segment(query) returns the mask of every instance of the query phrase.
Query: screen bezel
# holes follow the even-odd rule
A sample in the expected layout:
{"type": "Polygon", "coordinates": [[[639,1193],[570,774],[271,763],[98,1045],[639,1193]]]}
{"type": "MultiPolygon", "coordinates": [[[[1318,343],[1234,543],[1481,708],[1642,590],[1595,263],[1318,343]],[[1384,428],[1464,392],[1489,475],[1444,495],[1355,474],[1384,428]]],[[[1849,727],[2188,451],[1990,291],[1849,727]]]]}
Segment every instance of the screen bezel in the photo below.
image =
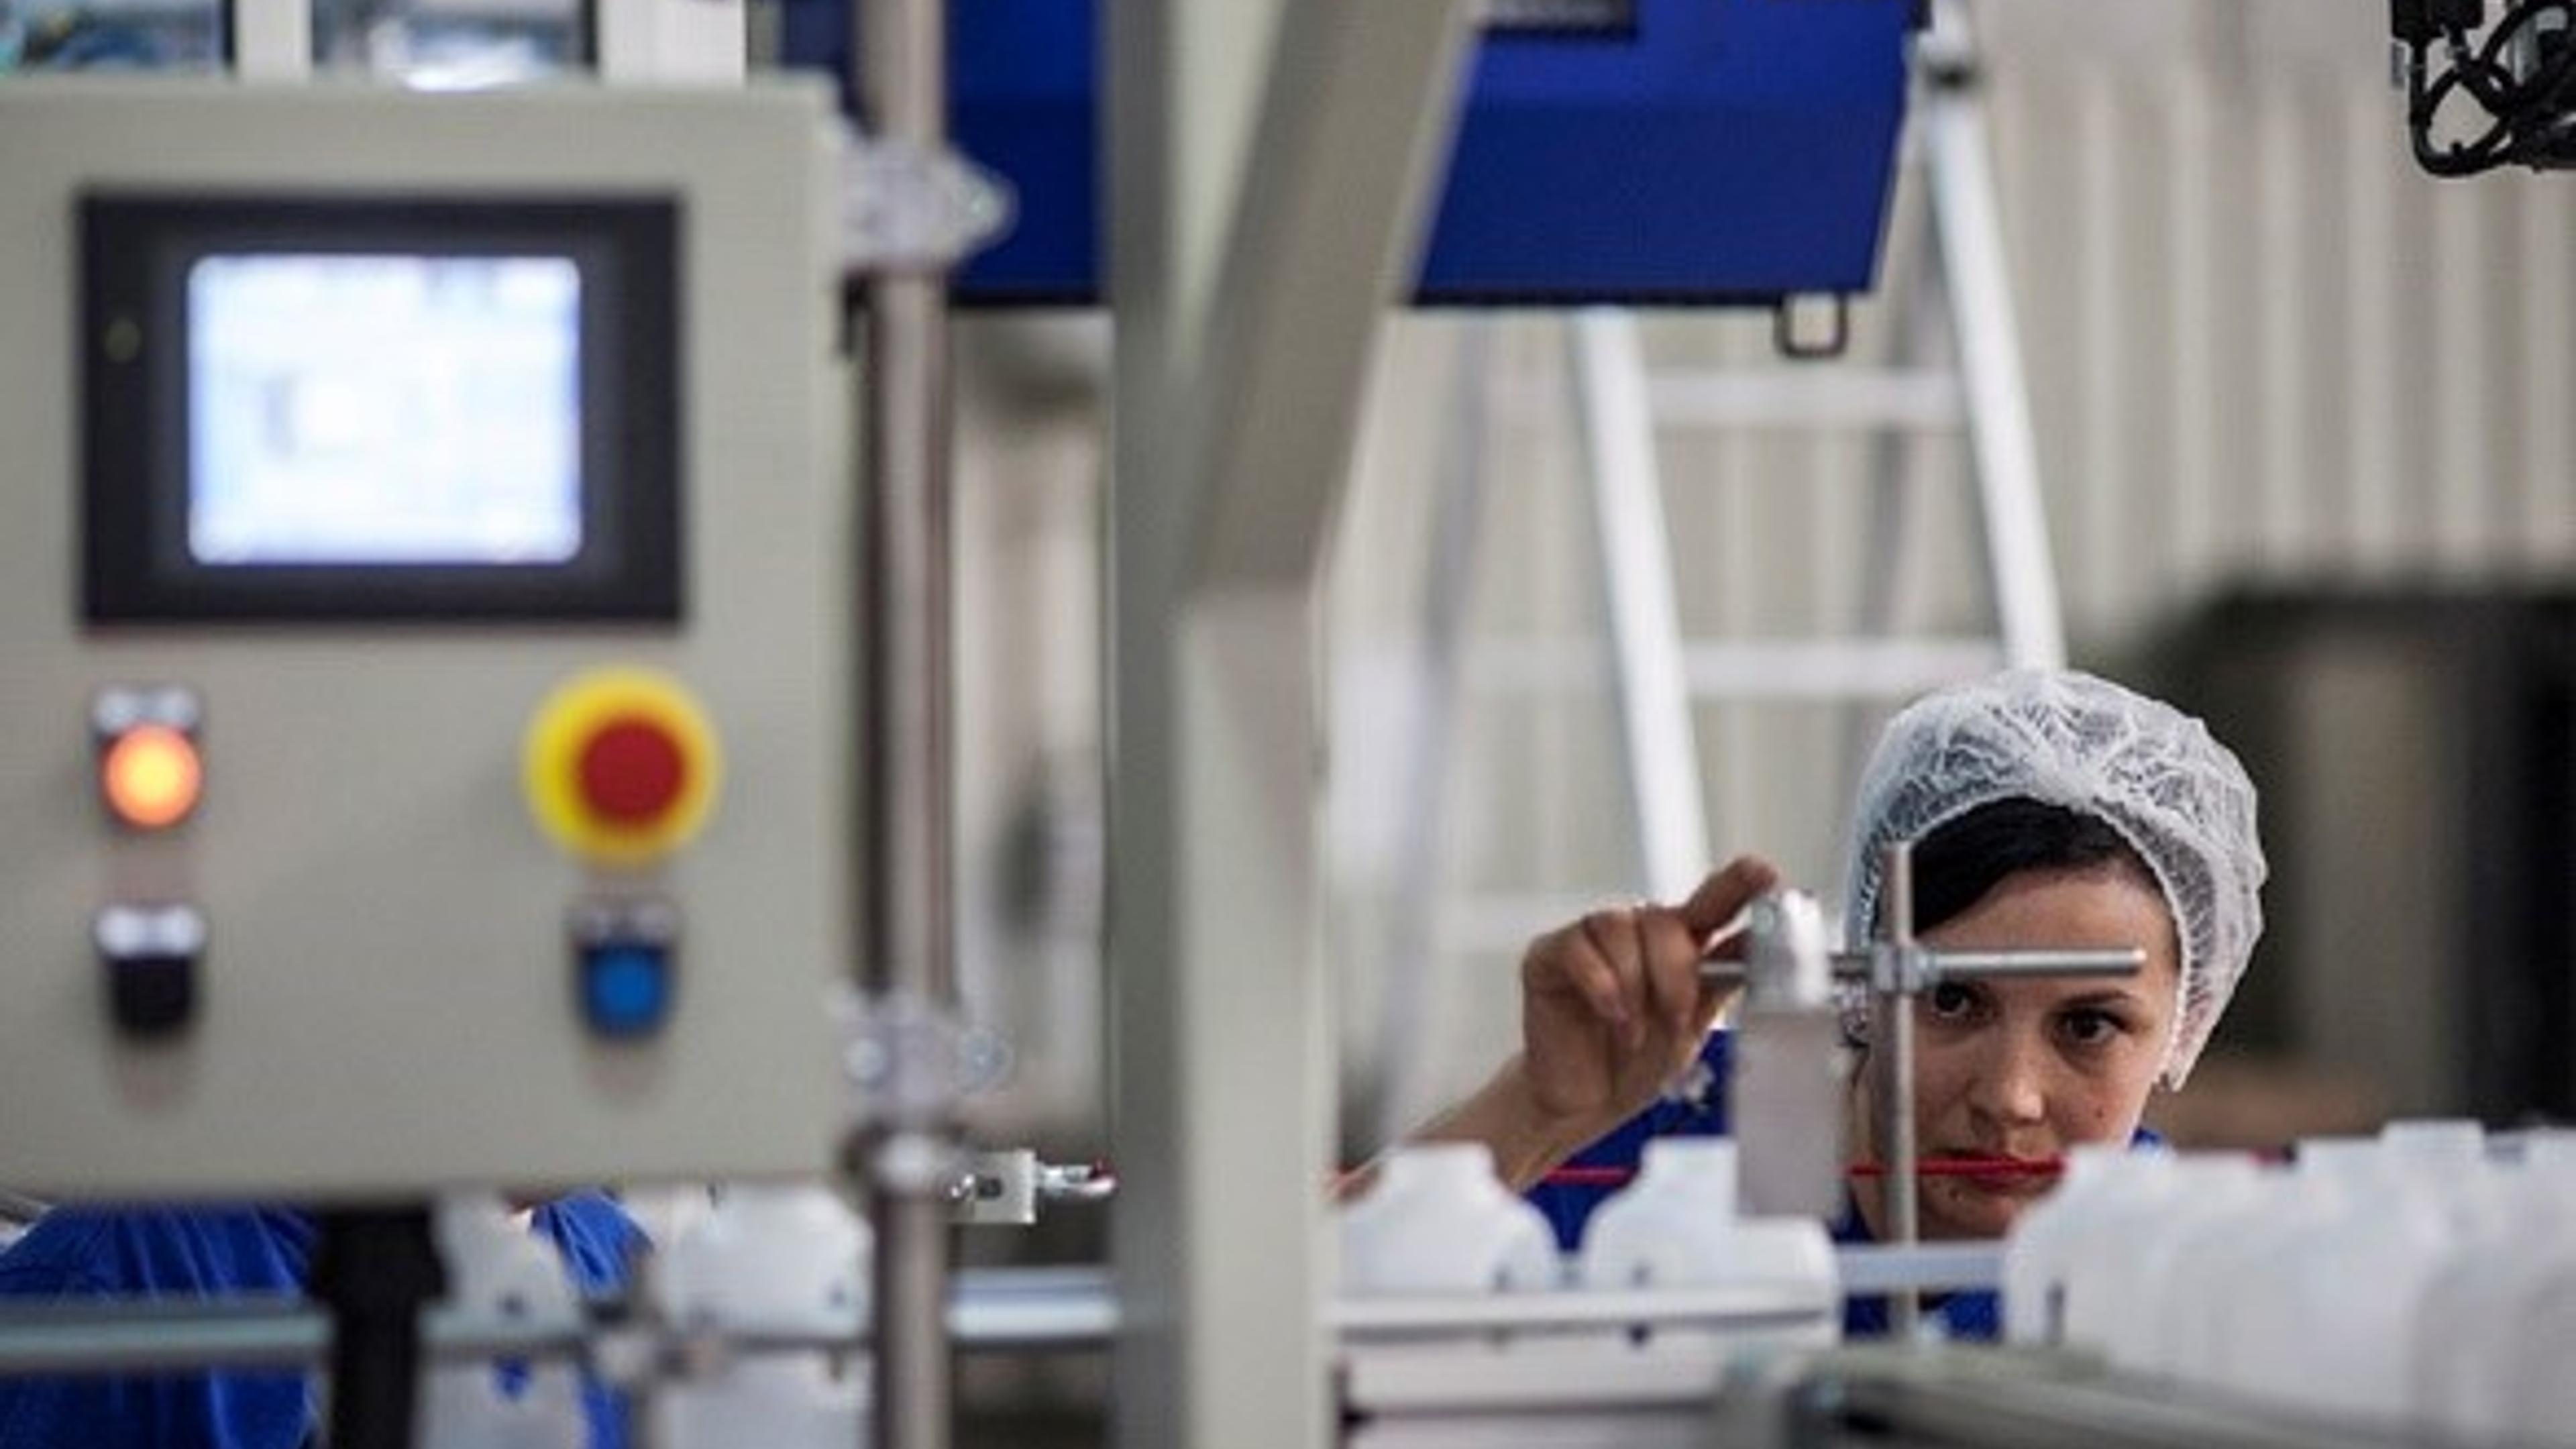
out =
{"type": "Polygon", "coordinates": [[[214,195],[96,191],[78,199],[83,282],[80,346],[85,414],[83,614],[93,623],[679,620],[684,610],[680,494],[678,204],[668,198],[369,195],[214,195]],[[251,254],[375,256],[557,256],[572,260],[580,276],[578,357],[581,546],[568,560],[547,563],[201,563],[187,545],[191,447],[187,277],[201,258],[251,254]]]}

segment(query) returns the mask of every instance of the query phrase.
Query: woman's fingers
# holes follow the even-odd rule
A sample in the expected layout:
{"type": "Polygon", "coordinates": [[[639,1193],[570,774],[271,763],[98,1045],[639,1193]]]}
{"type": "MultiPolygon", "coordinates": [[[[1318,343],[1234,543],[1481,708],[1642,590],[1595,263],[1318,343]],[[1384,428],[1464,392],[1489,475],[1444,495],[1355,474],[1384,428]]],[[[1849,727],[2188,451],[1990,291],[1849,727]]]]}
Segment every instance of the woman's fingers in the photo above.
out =
{"type": "Polygon", "coordinates": [[[1703,1029],[1699,1011],[1703,995],[1699,975],[1701,939],[1686,926],[1680,911],[1654,907],[1637,913],[1654,1015],[1667,1031],[1694,1043],[1703,1029]]]}
{"type": "Polygon", "coordinates": [[[1588,918],[1542,938],[1531,949],[1525,963],[1525,989],[1539,995],[1571,995],[1585,1004],[1593,1014],[1626,1035],[1633,1021],[1616,967],[1590,942],[1588,918]]]}
{"type": "Polygon", "coordinates": [[[1711,874],[1678,906],[1645,905],[1601,910],[1534,942],[1524,961],[1524,985],[1534,1003],[1545,997],[1579,1007],[1609,1027],[1622,1050],[1634,1053],[1658,1035],[1694,1050],[1726,995],[1703,985],[1698,969],[1716,937],[1738,918],[1746,905],[1779,882],[1777,870],[1759,857],[1744,856],[1711,874]]]}
{"type": "Polygon", "coordinates": [[[1648,965],[1635,909],[1615,909],[1594,912],[1583,919],[1585,940],[1614,975],[1619,988],[1620,1010],[1612,1019],[1619,1030],[1621,1045],[1632,1051],[1644,1045],[1648,1024],[1655,1016],[1648,965]]]}
{"type": "Polygon", "coordinates": [[[1693,934],[1701,954],[1705,954],[1721,931],[1728,927],[1753,900],[1778,886],[1778,868],[1760,857],[1747,855],[1738,857],[1704,879],[1677,911],[1683,925],[1693,934]]]}

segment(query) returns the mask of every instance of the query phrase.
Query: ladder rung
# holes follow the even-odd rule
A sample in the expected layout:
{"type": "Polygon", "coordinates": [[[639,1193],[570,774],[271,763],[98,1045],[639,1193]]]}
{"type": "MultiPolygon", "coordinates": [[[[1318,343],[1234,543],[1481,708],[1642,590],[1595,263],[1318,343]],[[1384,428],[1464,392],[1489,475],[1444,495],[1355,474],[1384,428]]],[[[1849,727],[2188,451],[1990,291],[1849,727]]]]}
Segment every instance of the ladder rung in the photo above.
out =
{"type": "Polygon", "coordinates": [[[1451,897],[1441,903],[1434,947],[1444,954],[1507,955],[1517,958],[1536,936],[1568,924],[1595,910],[1624,903],[1618,891],[1607,889],[1594,894],[1558,893],[1474,893],[1451,897]]]}
{"type": "Polygon", "coordinates": [[[1846,369],[1803,371],[1704,370],[1658,373],[1650,383],[1650,403],[1657,420],[1678,425],[1717,428],[1962,430],[1966,425],[1964,392],[1955,374],[1926,370],[1846,369]]]}
{"type": "MultiPolygon", "coordinates": [[[[1698,701],[1899,698],[1989,673],[2003,666],[2004,650],[1991,637],[1965,636],[1846,641],[1802,640],[1703,642],[1683,646],[1683,668],[1691,694],[1698,701]]],[[[1578,639],[1482,640],[1468,655],[1468,677],[1480,691],[1507,694],[1572,693],[1603,690],[1611,668],[1604,644],[1578,639]]]]}
{"type": "Polygon", "coordinates": [[[1849,641],[1751,641],[1686,645],[1683,664],[1695,699],[1891,698],[1909,696],[1992,672],[2002,666],[2005,654],[1999,642],[1982,636],[1849,641]]]}
{"type": "Polygon", "coordinates": [[[1468,682],[1480,692],[1514,695],[1605,691],[1609,687],[1611,666],[1607,642],[1586,638],[1479,639],[1466,653],[1464,674],[1468,682]]]}

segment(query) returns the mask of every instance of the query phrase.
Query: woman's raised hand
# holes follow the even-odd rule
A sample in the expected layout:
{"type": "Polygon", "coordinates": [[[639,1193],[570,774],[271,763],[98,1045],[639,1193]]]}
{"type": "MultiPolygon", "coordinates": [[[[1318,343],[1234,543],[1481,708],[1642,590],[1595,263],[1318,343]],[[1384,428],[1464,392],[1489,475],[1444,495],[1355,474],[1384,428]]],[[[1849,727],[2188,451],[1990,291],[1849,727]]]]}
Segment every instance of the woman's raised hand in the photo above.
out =
{"type": "Polygon", "coordinates": [[[1546,1136],[1589,1140],[1642,1109],[1692,1061],[1731,991],[1703,984],[1698,967],[1705,958],[1727,955],[1741,938],[1722,935],[1747,904],[1777,884],[1777,869],[1758,857],[1743,855],[1703,880],[1684,903],[1603,909],[1533,941],[1522,961],[1523,1035],[1521,1067],[1532,1107],[1548,1120],[1546,1136]]]}

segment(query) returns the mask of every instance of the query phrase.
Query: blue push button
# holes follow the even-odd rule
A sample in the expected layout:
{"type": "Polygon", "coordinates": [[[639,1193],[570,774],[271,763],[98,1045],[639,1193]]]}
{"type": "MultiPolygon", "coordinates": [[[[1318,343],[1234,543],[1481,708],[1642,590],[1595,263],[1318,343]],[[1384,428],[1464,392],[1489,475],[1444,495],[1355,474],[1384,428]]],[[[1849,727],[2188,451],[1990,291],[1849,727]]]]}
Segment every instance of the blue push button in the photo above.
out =
{"type": "Polygon", "coordinates": [[[581,1001],[586,1022],[595,1033],[612,1038],[632,1038],[655,1034],[668,1018],[672,998],[671,961],[668,948],[657,944],[625,943],[588,947],[582,953],[581,1001]]]}
{"type": "Polygon", "coordinates": [[[570,923],[577,1009],[586,1028],[598,1037],[629,1042],[659,1034],[672,1014],[676,995],[675,945],[678,934],[678,912],[668,901],[651,898],[639,900],[595,900],[576,908],[570,923]]]}

